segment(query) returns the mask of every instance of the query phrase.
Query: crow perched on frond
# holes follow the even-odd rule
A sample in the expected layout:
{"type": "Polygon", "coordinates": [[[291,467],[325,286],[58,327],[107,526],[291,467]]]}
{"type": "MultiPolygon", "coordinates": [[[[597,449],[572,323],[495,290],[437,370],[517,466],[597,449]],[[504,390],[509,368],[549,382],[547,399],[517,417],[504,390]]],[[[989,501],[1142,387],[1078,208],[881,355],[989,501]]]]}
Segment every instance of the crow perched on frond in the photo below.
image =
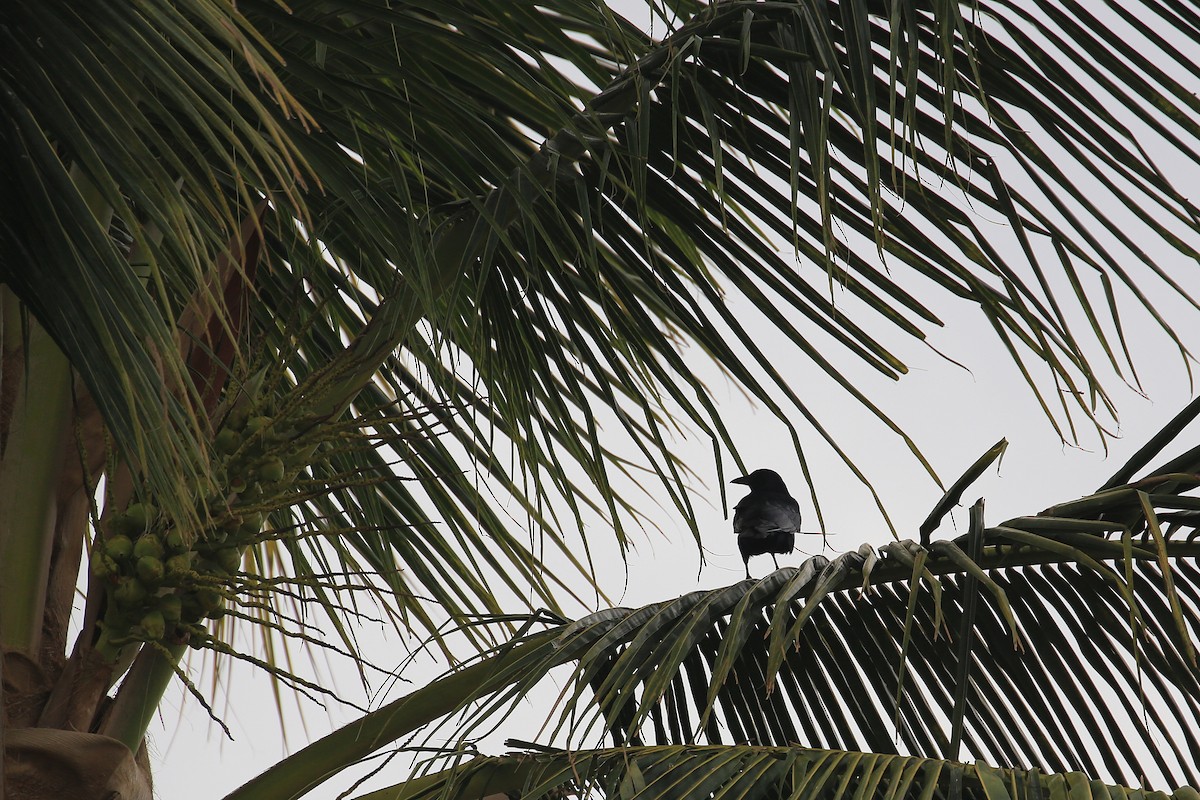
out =
{"type": "Polygon", "coordinates": [[[801,517],[798,503],[789,493],[780,475],[769,469],[761,469],[735,479],[731,483],[747,485],[751,492],[740,500],[734,508],[733,528],[738,540],[738,546],[746,568],[746,577],[750,578],[748,559],[755,555],[770,553],[778,570],[776,555],[790,553],[794,547],[796,533],[800,530],[801,517]]]}

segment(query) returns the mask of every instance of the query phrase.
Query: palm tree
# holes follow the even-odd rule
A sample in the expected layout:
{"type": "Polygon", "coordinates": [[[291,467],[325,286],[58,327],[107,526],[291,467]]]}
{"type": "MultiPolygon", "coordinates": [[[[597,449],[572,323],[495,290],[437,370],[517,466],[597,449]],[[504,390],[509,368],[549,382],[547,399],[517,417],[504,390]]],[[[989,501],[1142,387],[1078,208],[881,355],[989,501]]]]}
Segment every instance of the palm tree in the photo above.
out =
{"type": "Polygon", "coordinates": [[[809,363],[895,432],[932,475],[918,448],[846,371],[856,364],[893,379],[907,371],[897,346],[942,323],[933,307],[963,298],[993,327],[1061,437],[1116,412],[1101,375],[1138,384],[1118,309],[1132,301],[1189,357],[1152,290],[1194,307],[1181,274],[1143,251],[1150,238],[1196,257],[1200,214],[1142,143],[1148,132],[1194,166],[1200,130],[1186,47],[1200,40],[1195,12],[1149,1],[1100,16],[1083,4],[742,2],[653,4],[655,37],[596,2],[263,0],[80,4],[53,0],[9,5],[3,13],[0,448],[0,639],[3,645],[5,780],[13,796],[136,796],[147,791],[146,731],[168,685],[179,679],[207,706],[190,650],[259,665],[294,693],[332,695],[330,688],[290,667],[289,647],[337,651],[368,668],[354,632],[361,615],[378,615],[453,655],[478,653],[444,676],[273,766],[230,797],[296,797],[365,756],[471,707],[459,737],[524,694],[557,665],[575,670],[558,739],[518,757],[467,758],[461,749],[400,780],[399,795],[582,792],[651,797],[1117,793],[1152,773],[1164,788],[1196,785],[1195,545],[1190,542],[1196,451],[1144,472],[1197,411],[1193,406],[1095,496],[993,527],[976,507],[966,537],[934,539],[944,514],[1001,447],[952,485],[917,539],[646,608],[564,619],[568,597],[604,587],[591,566],[584,523],[597,517],[623,550],[647,495],[662,497],[695,532],[688,465],[671,451],[667,432],[683,423],[738,461],[734,440],[680,342],[690,343],[782,419],[797,418],[867,480],[791,383],[789,363],[809,363]],[[789,353],[767,352],[752,333],[763,322],[792,342],[789,353]],[[754,315],[730,312],[723,291],[744,294],[754,315]],[[613,748],[583,749],[599,729],[613,737],[613,748]],[[1129,206],[1129,221],[1111,224],[1110,201],[1129,206]],[[72,613],[82,563],[85,601],[72,613]],[[261,632],[257,648],[233,631],[261,632]],[[333,634],[314,635],[313,612],[333,634]]]}

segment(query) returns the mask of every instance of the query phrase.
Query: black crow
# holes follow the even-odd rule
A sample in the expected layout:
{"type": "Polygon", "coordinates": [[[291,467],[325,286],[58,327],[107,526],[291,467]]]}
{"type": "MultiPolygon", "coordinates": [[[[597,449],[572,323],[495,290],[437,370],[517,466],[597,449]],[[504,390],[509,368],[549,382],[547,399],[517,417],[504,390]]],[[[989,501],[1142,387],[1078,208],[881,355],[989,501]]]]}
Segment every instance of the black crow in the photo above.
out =
{"type": "Polygon", "coordinates": [[[731,483],[747,485],[751,492],[740,500],[734,508],[733,528],[738,540],[738,546],[746,568],[746,575],[749,579],[748,559],[755,555],[770,553],[778,570],[777,553],[786,554],[794,549],[795,535],[800,529],[801,517],[798,503],[789,493],[780,475],[769,469],[761,469],[735,479],[731,483]]]}

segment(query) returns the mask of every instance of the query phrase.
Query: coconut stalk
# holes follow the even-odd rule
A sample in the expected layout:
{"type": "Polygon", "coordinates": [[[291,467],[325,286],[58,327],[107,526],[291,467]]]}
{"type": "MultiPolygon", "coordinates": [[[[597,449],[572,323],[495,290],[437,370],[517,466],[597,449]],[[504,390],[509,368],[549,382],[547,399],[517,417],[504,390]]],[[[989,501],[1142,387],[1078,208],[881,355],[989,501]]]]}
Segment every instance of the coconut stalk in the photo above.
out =
{"type": "Polygon", "coordinates": [[[69,428],[71,373],[70,364],[44,330],[31,319],[22,320],[6,291],[4,330],[6,372],[4,379],[14,407],[7,421],[3,455],[0,459],[0,615],[0,640],[5,652],[18,652],[36,661],[39,646],[56,515],[55,497],[62,445],[69,428]]]}
{"type": "MultiPolygon", "coordinates": [[[[0,647],[5,654],[18,651],[37,664],[61,494],[58,490],[63,469],[64,447],[69,441],[72,426],[73,372],[67,357],[35,319],[25,313],[10,289],[0,288],[0,328],[2,332],[0,378],[5,418],[0,421],[0,647]]],[[[70,177],[101,230],[108,229],[114,209],[78,167],[71,167],[70,177]]]]}

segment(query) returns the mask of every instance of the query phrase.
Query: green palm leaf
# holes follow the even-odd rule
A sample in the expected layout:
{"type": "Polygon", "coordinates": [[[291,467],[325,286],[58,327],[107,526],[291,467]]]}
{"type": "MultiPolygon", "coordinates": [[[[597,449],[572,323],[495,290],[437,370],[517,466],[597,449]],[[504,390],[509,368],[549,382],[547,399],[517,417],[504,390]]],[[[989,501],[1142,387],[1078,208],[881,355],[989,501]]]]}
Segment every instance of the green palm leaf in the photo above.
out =
{"type": "MultiPolygon", "coordinates": [[[[401,625],[431,634],[521,605],[556,609],[567,578],[545,573],[539,547],[547,543],[591,581],[586,525],[596,515],[623,549],[648,496],[695,528],[687,468],[669,446],[676,424],[711,438],[718,462],[737,445],[681,344],[691,344],[783,420],[808,476],[805,446],[822,439],[865,481],[797,386],[797,358],[886,424],[934,472],[853,371],[862,366],[893,380],[906,372],[905,347],[941,324],[941,304],[966,300],[984,315],[1061,436],[1074,439],[1080,419],[1102,430],[1113,407],[1105,373],[1138,385],[1122,322],[1128,306],[1157,323],[1187,364],[1189,343],[1157,306],[1160,291],[1194,311],[1183,277],[1142,244],[1151,240],[1190,260],[1200,252],[1200,215],[1142,143],[1144,129],[1109,106],[1130,107],[1181,165],[1196,165],[1199,103],[1183,80],[1193,65],[1174,41],[1196,37],[1191,14],[1148,3],[1105,19],[1068,0],[1037,9],[991,0],[967,15],[955,3],[679,3],[656,40],[595,3],[387,2],[376,0],[90,4],[20,3],[0,25],[1,275],[7,289],[5,353],[18,353],[27,321],[45,331],[82,380],[61,382],[57,400],[83,418],[93,401],[103,422],[81,464],[103,463],[110,503],[103,528],[134,498],[163,511],[153,522],[197,549],[197,579],[239,613],[283,626],[289,595],[319,605],[353,653],[348,593],[367,590],[401,625]],[[231,340],[220,407],[190,368],[180,322],[195,307],[213,308],[208,327],[231,340]],[[257,264],[240,266],[249,310],[219,295],[239,244],[254,239],[257,264]],[[248,409],[267,421],[226,453],[215,442],[248,409]],[[786,361],[760,341],[763,322],[790,343],[786,361]],[[1130,216],[1117,218],[1097,196],[1117,198],[1130,216]]],[[[1080,615],[1069,591],[1096,571],[1100,600],[1076,635],[1154,632],[1163,638],[1163,656],[1129,646],[1139,668],[1191,673],[1192,580],[1176,560],[1193,553],[1164,520],[1186,522],[1188,478],[1167,477],[1088,498],[1050,518],[983,528],[969,544],[889,549],[875,567],[875,584],[969,571],[984,593],[972,615],[968,580],[939,578],[940,606],[901,589],[879,607],[902,625],[838,653],[935,648],[911,674],[944,682],[950,651],[915,634],[943,616],[982,643],[1004,622],[1028,637],[1031,614],[1080,615]],[[1044,606],[1022,606],[1021,580],[1049,593],[1044,606]],[[972,545],[987,571],[1018,562],[1018,577],[970,569],[972,545]],[[1082,564],[1080,573],[1058,574],[1057,562],[1082,564]]],[[[784,686],[794,637],[827,626],[843,592],[872,562],[865,555],[631,614],[571,632],[571,658],[623,737],[671,731],[658,705],[771,742],[799,706],[768,709],[721,695],[738,655],[705,638],[722,627],[754,657],[755,677],[784,686]]],[[[192,631],[166,647],[136,622],[153,647],[109,642],[108,575],[94,579],[74,669],[98,646],[108,672],[88,682],[96,701],[141,648],[104,728],[136,746],[184,639],[230,653],[228,626],[192,631]]],[[[946,741],[992,756],[1089,767],[1043,747],[1051,728],[1014,743],[990,741],[964,691],[948,691],[950,724],[919,723],[900,710],[905,747],[944,750],[946,741]]],[[[883,730],[864,704],[832,713],[820,735],[846,747],[883,730]]],[[[828,685],[864,691],[869,678],[917,691],[880,673],[832,672],[828,685]]],[[[83,551],[87,512],[77,510],[63,550],[83,551]]],[[[510,625],[470,633],[483,652],[514,633],[510,625]]],[[[1025,711],[1035,727],[1068,703],[1055,696],[1025,711]]],[[[37,631],[37,609],[22,606],[19,624],[0,619],[0,631],[37,631]]],[[[54,526],[0,531],[3,552],[54,526]]],[[[1104,764],[1134,771],[1143,765],[1121,751],[1104,764]]],[[[63,681],[49,705],[64,709],[75,690],[63,681]]],[[[1071,671],[1065,656],[1035,679],[1071,671]]],[[[0,569],[34,572],[9,558],[0,569]]]]}
{"type": "Polygon", "coordinates": [[[1078,773],[1043,774],[1035,770],[997,769],[980,762],[970,764],[875,753],[836,752],[802,748],[726,747],[655,747],[590,751],[586,753],[535,753],[472,759],[457,769],[420,778],[408,783],[359,796],[361,800],[404,800],[439,797],[467,798],[519,793],[523,796],[543,796],[560,792],[590,792],[607,797],[648,799],[669,797],[772,798],[837,800],[868,797],[920,797],[951,796],[1005,800],[1024,798],[1112,797],[1132,800],[1153,797],[1188,800],[1196,794],[1190,787],[1171,792],[1153,792],[1105,784],[1078,773]]]}
{"type": "MultiPolygon", "coordinates": [[[[854,396],[871,404],[793,320],[801,317],[889,376],[904,371],[904,363],[760,240],[764,229],[792,242],[877,314],[914,336],[938,317],[844,242],[827,242],[827,228],[852,229],[953,293],[976,298],[1014,348],[1029,346],[1081,400],[1100,391],[1079,347],[1037,258],[1028,282],[953,204],[959,189],[1006,217],[1024,242],[1036,233],[1055,244],[1071,276],[1083,266],[1125,280],[1124,267],[1097,252],[1095,236],[1076,239],[1036,201],[1006,187],[983,147],[1015,148],[988,126],[987,118],[956,109],[950,130],[913,100],[907,121],[911,135],[941,140],[973,170],[953,187],[937,189],[917,183],[909,161],[887,162],[882,148],[857,146],[866,112],[855,104],[889,92],[854,84],[864,67],[829,61],[850,48],[837,21],[777,7],[748,7],[699,17],[657,47],[625,30],[626,46],[646,48],[644,56],[579,114],[560,102],[558,121],[524,106],[501,112],[551,136],[541,154],[512,142],[471,163],[474,176],[489,165],[465,207],[415,201],[451,178],[434,178],[470,152],[428,158],[417,175],[402,163],[384,174],[377,171],[397,160],[396,143],[374,152],[366,118],[353,121],[366,167],[340,156],[357,173],[354,210],[340,202],[318,216],[330,221],[314,230],[340,265],[321,278],[319,259],[294,270],[329,288],[314,297],[311,315],[326,316],[355,342],[342,357],[330,329],[313,330],[289,352],[298,375],[314,357],[321,368],[301,392],[343,399],[359,361],[405,338],[425,377],[405,375],[402,361],[391,362],[383,376],[399,397],[412,392],[460,411],[442,419],[459,442],[479,442],[462,409],[494,421],[533,470],[533,486],[557,490],[522,502],[531,507],[578,509],[579,484],[568,480],[557,459],[579,463],[591,484],[608,488],[615,453],[599,445],[597,407],[608,408],[662,477],[681,516],[691,519],[689,500],[673,488],[681,474],[663,445],[659,402],[675,404],[687,419],[730,448],[733,444],[673,347],[678,335],[698,342],[779,414],[804,403],[729,311],[712,281],[728,282],[761,306],[769,320],[854,396]],[[796,129],[788,97],[805,82],[778,73],[806,60],[810,67],[844,79],[811,119],[828,134],[822,149],[814,150],[812,124],[796,129]],[[398,276],[386,262],[388,245],[372,258],[362,245],[381,235],[365,199],[395,198],[396,218],[409,220],[404,247],[418,257],[398,276]],[[777,213],[813,193],[831,198],[826,220],[777,213]],[[874,174],[903,196],[905,214],[882,194],[866,205],[858,198],[874,174]],[[485,397],[443,366],[448,356],[488,391],[485,397]],[[412,298],[438,292],[454,274],[455,292],[423,307],[412,298]],[[409,332],[424,313],[436,325],[419,341],[409,332]],[[337,272],[352,273],[375,291],[359,292],[337,272]],[[763,169],[787,179],[787,187],[765,179],[763,169]],[[443,234],[421,245],[423,226],[443,234]],[[869,170],[865,180],[845,165],[847,160],[869,170]],[[736,156],[756,157],[757,174],[736,156]],[[932,228],[912,224],[923,216],[932,228]]],[[[1023,83],[1031,79],[1014,66],[1011,75],[971,63],[986,33],[971,29],[973,47],[946,61],[940,79],[957,63],[954,86],[971,85],[995,108],[1052,114],[1023,83]]],[[[338,47],[339,58],[369,60],[374,72],[386,68],[376,49],[391,47],[383,23],[353,27],[354,43],[338,47]]],[[[943,27],[968,24],[915,15],[909,21],[914,59],[943,27]]],[[[437,90],[463,93],[456,105],[478,104],[477,85],[438,77],[437,90]]],[[[400,103],[408,120],[424,107],[416,89],[371,101],[400,103]]],[[[1015,66],[1042,56],[986,39],[987,52],[999,51],[1015,66]]],[[[295,306],[294,284],[283,281],[279,300],[263,307],[272,318],[295,306]]],[[[618,498],[605,509],[619,538],[631,503],[618,498]]],[[[458,34],[419,17],[421,34],[456,40],[458,34]]],[[[1081,85],[1038,86],[1047,94],[1088,93],[1081,85]]],[[[881,33],[883,22],[864,16],[857,35],[881,33]]],[[[1183,202],[1164,184],[1155,196],[1166,204],[1183,202]]],[[[913,77],[914,90],[937,91],[927,77],[913,77]]],[[[492,469],[504,459],[498,451],[478,456],[492,469]]],[[[452,507],[435,500],[438,518],[454,519],[452,507]]],[[[292,265],[296,251],[281,245],[278,261],[292,265]]],[[[418,22],[376,10],[394,26],[418,22]]],[[[273,26],[301,25],[294,17],[272,17],[273,26]]],[[[334,141],[350,139],[350,128],[324,148],[339,159],[334,141]]],[[[1066,183],[1060,190],[1085,199],[1085,190],[1066,183]]],[[[355,495],[360,508],[372,503],[370,490],[355,495]]],[[[351,547],[354,524],[338,524],[351,547]]],[[[891,55],[872,49],[881,71],[891,55]]],[[[289,54],[289,64],[306,58],[302,50],[289,54]]],[[[938,163],[925,153],[926,171],[938,163]]],[[[1141,158],[1126,146],[1125,160],[1141,158]]]]}
{"type": "MultiPolygon", "coordinates": [[[[967,793],[1063,791],[1086,775],[1121,785],[1195,786],[1200,732],[1191,721],[1200,707],[1200,675],[1193,643],[1200,626],[1200,575],[1195,566],[1197,452],[1193,450],[1131,484],[923,547],[910,539],[829,559],[819,556],[768,576],[635,609],[610,609],[521,639],[309,746],[231,795],[231,800],[293,795],[355,760],[442,719],[431,731],[443,731],[453,712],[471,710],[454,722],[455,736],[471,741],[479,727],[504,716],[554,668],[574,663],[573,688],[561,697],[562,713],[546,735],[568,749],[560,755],[512,756],[457,765],[393,788],[396,797],[475,791],[490,780],[490,791],[546,791],[564,785],[567,763],[581,767],[574,777],[607,794],[638,794],[695,797],[753,792],[734,779],[761,771],[772,790],[840,797],[881,791],[895,797],[943,792],[949,775],[967,793]],[[589,749],[605,731],[619,750],[589,749]]],[[[1200,408],[1198,402],[1155,439],[1161,449],[1200,408]]]]}
{"type": "MultiPolygon", "coordinates": [[[[233,27],[220,28],[247,60],[230,71],[204,37],[219,24],[207,5],[185,27],[170,17],[115,68],[100,60],[79,69],[125,86],[151,79],[155,97],[199,110],[140,117],[86,107],[70,97],[51,109],[24,90],[25,138],[49,130],[153,256],[157,278],[146,293],[98,235],[95,255],[22,253],[56,271],[18,286],[85,374],[112,421],[115,435],[164,495],[178,469],[204,470],[190,455],[204,427],[182,407],[170,413],[184,438],[171,445],[136,442],[153,409],[136,410],[162,378],[145,337],[165,352],[172,297],[186,296],[238,220],[237,205],[258,191],[278,199],[279,289],[291,298],[305,284],[325,313],[286,332],[294,351],[327,360],[330,399],[347,399],[421,317],[434,321],[438,346],[453,345],[479,371],[504,419],[521,419],[538,397],[563,397],[564,409],[588,409],[596,400],[583,387],[616,378],[627,396],[698,384],[672,355],[676,334],[698,342],[757,396],[780,392],[779,414],[792,405],[823,430],[747,332],[749,324],[727,313],[713,278],[746,294],[797,347],[852,395],[875,409],[830,356],[839,350],[893,377],[905,371],[903,358],[863,326],[871,317],[918,338],[939,319],[905,285],[872,265],[872,248],[949,292],[977,302],[1038,388],[1030,358],[1045,363],[1087,416],[1087,397],[1105,398],[1064,307],[1079,302],[1114,369],[1126,370],[1121,341],[1101,318],[1117,314],[1108,297],[1091,299],[1082,272],[1125,284],[1152,314],[1141,279],[1114,251],[1139,235],[1113,224],[1029,129],[1070,144],[1070,156],[1119,193],[1139,192],[1141,222],[1185,254],[1196,253],[1192,208],[1082,80],[1040,75],[1054,44],[1014,33],[1048,26],[998,4],[979,19],[903,6],[890,20],[852,1],[820,13],[806,5],[733,4],[696,15],[659,43],[583,3],[490,18],[467,4],[443,4],[437,11],[360,2],[335,13],[323,4],[246,4],[233,27]],[[806,276],[762,241],[763,232],[790,243],[868,310],[861,320],[835,307],[814,276],[806,276]],[[110,265],[105,287],[128,300],[80,337],[66,330],[94,316],[95,294],[80,277],[97,258],[110,265]],[[1029,265],[1016,266],[961,208],[960,191],[979,209],[1005,218],[1029,265]],[[574,330],[566,362],[547,327],[581,316],[596,320],[574,330]],[[236,103],[196,89],[203,70],[222,75],[236,103]],[[349,274],[383,304],[334,293],[349,274]],[[601,332],[614,332],[622,344],[616,360],[574,361],[610,348],[601,332]],[[199,126],[234,115],[243,120],[215,139],[199,126]],[[283,105],[264,104],[240,70],[262,81],[283,105]],[[572,374],[557,385],[538,386],[556,360],[572,374]],[[446,247],[432,231],[472,239],[475,245],[446,247]],[[919,177],[945,174],[944,162],[958,178],[939,187],[919,177]],[[496,263],[464,270],[480,246],[496,263]],[[331,342],[365,336],[341,358],[331,342]],[[584,75],[580,82],[550,64],[560,58],[584,75]],[[1049,275],[1054,269],[1071,279],[1065,298],[1049,275]],[[1153,221],[1160,208],[1188,233],[1153,221]],[[333,261],[303,255],[318,242],[333,261]],[[833,349],[814,346],[812,332],[831,337],[833,349]],[[547,353],[542,365],[522,360],[522,353],[547,353]],[[102,148],[88,137],[94,129],[113,143],[102,148]],[[1081,209],[1066,221],[1048,207],[1081,209]],[[67,286],[61,316],[49,306],[67,286]],[[186,239],[191,249],[157,253],[186,239]],[[322,188],[299,195],[297,180],[322,188]],[[121,195],[149,185],[154,196],[121,195]],[[189,54],[166,70],[176,48],[189,54]],[[448,132],[472,128],[469,142],[448,132]]],[[[1190,94],[1102,26],[1075,27],[1055,17],[1096,60],[1089,77],[1115,93],[1141,90],[1168,112],[1158,128],[1183,151],[1196,127],[1190,94]],[[1162,85],[1153,92],[1134,68],[1145,68],[1162,85]]],[[[683,413],[732,449],[712,408],[682,392],[672,392],[683,413]]],[[[149,21],[84,18],[75,8],[67,14],[80,38],[122,21],[139,30],[149,21]]],[[[45,149],[25,182],[69,179],[45,149]]],[[[30,211],[29,228],[49,232],[62,212],[30,211]]],[[[1178,22],[1168,15],[1161,26],[1142,25],[1149,41],[1177,54],[1155,30],[1178,22]]],[[[1066,425],[1073,413],[1043,395],[1044,407],[1066,425]]],[[[658,448],[657,471],[672,485],[677,475],[658,448]]],[[[593,449],[588,468],[590,479],[609,484],[593,449]]],[[[50,25],[57,3],[31,14],[31,23],[50,25]]],[[[1147,259],[1145,267],[1176,286],[1162,268],[1147,259]]],[[[105,52],[127,41],[110,36],[105,52]]]]}

